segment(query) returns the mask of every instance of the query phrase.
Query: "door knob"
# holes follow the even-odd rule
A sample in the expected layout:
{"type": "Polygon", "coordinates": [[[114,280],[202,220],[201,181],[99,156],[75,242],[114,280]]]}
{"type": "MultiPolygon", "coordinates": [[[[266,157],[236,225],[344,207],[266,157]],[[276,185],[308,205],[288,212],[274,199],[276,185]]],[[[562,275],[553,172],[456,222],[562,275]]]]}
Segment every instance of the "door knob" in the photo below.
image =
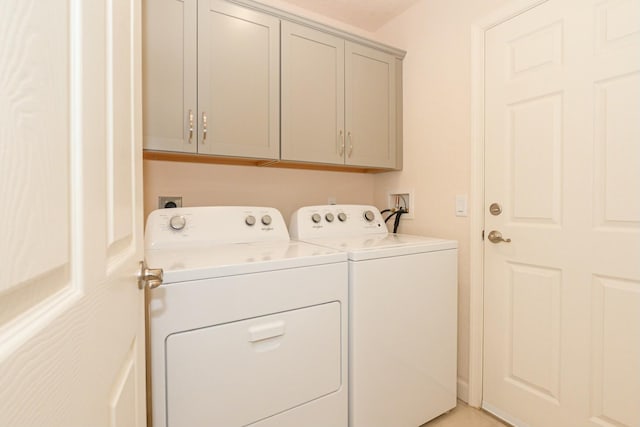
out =
{"type": "Polygon", "coordinates": [[[511,239],[510,238],[504,239],[501,233],[502,232],[500,232],[496,230],[492,230],[488,235],[488,240],[495,244],[503,242],[506,243],[510,243],[511,239]]]}
{"type": "Polygon", "coordinates": [[[147,267],[145,261],[140,261],[140,270],[138,274],[138,286],[141,290],[147,287],[151,289],[155,288],[161,285],[163,281],[163,269],[151,269],[147,267]]]}

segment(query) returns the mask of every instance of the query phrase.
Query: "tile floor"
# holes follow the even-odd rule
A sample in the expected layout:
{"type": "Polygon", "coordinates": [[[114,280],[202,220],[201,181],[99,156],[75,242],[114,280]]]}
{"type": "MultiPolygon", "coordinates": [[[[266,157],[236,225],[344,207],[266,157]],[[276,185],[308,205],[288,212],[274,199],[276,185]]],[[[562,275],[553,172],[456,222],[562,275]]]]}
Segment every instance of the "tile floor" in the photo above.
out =
{"type": "Polygon", "coordinates": [[[425,424],[420,427],[504,427],[510,425],[503,422],[486,412],[478,409],[467,406],[464,402],[459,401],[455,409],[425,424]]]}

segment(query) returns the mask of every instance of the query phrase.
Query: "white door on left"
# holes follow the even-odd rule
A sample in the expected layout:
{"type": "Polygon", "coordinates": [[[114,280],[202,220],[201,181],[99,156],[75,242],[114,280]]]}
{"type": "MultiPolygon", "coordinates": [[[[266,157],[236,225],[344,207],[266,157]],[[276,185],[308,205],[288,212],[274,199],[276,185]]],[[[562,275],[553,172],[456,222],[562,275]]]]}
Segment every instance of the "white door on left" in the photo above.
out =
{"type": "Polygon", "coordinates": [[[140,0],[45,0],[3,0],[0,4],[0,221],[3,226],[0,254],[0,425],[10,427],[145,426],[144,293],[136,287],[137,262],[142,258],[140,71],[140,0]]]}

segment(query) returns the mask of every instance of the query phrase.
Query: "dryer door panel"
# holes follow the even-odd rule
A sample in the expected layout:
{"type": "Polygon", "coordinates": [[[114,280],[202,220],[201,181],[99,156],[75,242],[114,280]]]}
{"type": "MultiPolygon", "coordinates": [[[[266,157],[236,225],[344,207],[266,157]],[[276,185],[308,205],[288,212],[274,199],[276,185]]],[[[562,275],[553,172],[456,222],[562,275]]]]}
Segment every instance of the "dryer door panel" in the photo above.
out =
{"type": "Polygon", "coordinates": [[[166,339],[167,413],[169,427],[223,426],[228,427],[245,426],[278,414],[339,390],[341,385],[341,310],[339,301],[175,334],[166,339]]]}

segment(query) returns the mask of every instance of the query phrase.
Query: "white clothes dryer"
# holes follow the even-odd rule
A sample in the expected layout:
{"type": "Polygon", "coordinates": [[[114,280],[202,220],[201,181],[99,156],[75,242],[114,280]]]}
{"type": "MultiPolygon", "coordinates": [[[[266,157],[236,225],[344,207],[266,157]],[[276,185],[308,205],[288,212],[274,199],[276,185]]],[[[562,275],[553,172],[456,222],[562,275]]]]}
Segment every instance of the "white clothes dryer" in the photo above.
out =
{"type": "Polygon", "coordinates": [[[457,366],[457,241],[389,233],[380,212],[373,206],[351,205],[304,206],[292,214],[289,229],[292,238],[347,252],[349,260],[349,426],[354,427],[417,427],[456,406],[457,366]]]}
{"type": "Polygon", "coordinates": [[[284,220],[277,209],[260,207],[200,207],[163,209],[152,212],[147,219],[145,239],[147,264],[164,269],[164,284],[148,292],[149,363],[152,421],[154,427],[301,427],[347,427],[347,317],[348,295],[346,254],[337,251],[290,240],[284,220]]]}

